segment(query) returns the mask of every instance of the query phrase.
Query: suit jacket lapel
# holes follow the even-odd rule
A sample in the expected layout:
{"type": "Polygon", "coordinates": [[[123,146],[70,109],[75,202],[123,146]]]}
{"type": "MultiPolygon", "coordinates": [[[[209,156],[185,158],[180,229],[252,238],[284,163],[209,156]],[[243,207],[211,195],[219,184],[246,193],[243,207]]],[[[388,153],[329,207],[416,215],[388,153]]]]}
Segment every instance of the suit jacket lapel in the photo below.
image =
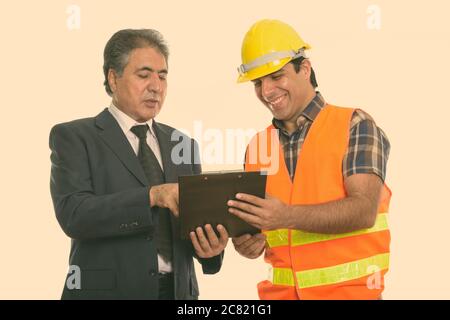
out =
{"type": "Polygon", "coordinates": [[[165,179],[166,183],[177,183],[178,181],[177,169],[171,158],[172,148],[176,145],[177,141],[172,141],[169,132],[164,128],[153,120],[153,128],[157,137],[161,153],[162,160],[165,179]]]}
{"type": "Polygon", "coordinates": [[[99,136],[112,150],[122,162],[125,166],[144,186],[149,184],[141,165],[125,135],[117,122],[107,109],[104,109],[96,118],[96,124],[99,129],[99,136]]]}

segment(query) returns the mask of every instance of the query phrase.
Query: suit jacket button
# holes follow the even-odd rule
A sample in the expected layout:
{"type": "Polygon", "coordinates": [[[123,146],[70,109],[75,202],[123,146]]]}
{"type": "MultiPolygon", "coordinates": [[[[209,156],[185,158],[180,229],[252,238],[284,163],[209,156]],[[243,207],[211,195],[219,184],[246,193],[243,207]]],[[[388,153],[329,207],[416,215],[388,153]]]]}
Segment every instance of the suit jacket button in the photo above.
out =
{"type": "Polygon", "coordinates": [[[149,275],[153,277],[157,275],[157,273],[152,270],[150,270],[149,273],[149,275]]]}

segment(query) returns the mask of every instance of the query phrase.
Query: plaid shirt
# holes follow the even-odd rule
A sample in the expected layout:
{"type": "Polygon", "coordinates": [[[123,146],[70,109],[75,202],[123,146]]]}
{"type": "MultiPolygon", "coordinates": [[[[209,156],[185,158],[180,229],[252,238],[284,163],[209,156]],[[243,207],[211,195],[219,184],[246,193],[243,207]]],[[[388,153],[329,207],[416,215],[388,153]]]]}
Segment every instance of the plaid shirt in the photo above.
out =
{"type": "MultiPolygon", "coordinates": [[[[343,160],[342,168],[343,176],[348,177],[357,173],[372,173],[377,174],[384,182],[386,174],[386,166],[390,149],[390,143],[385,133],[377,126],[372,118],[368,114],[363,111],[358,109],[354,113],[352,117],[350,129],[350,136],[348,148],[343,160]]],[[[307,106],[297,120],[298,129],[290,135],[284,128],[283,122],[279,120],[273,119],[273,125],[278,129],[280,141],[283,148],[285,161],[290,175],[291,180],[293,180],[296,167],[298,154],[301,149],[310,128],[314,120],[325,105],[325,101],[319,92],[307,106]]]]}

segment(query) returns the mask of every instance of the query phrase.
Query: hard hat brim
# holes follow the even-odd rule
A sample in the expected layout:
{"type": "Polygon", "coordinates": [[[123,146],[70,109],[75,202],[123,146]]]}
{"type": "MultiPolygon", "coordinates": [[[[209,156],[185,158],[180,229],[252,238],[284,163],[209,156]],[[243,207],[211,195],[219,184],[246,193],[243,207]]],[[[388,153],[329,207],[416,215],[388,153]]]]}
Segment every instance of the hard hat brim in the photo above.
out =
{"type": "Polygon", "coordinates": [[[293,59],[291,58],[284,58],[284,59],[273,61],[271,62],[258,67],[247,72],[239,75],[238,80],[237,78],[237,83],[241,83],[251,81],[265,76],[280,70],[281,69],[288,63],[293,59]]]}

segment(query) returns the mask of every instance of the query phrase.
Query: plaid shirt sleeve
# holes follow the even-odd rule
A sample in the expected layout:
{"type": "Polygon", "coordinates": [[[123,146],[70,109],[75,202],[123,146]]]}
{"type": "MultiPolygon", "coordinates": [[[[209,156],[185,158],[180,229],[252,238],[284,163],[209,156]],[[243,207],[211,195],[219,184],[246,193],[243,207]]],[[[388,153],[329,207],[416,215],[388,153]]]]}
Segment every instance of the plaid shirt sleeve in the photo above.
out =
{"type": "Polygon", "coordinates": [[[371,117],[363,111],[358,109],[354,113],[351,124],[349,144],[348,149],[343,161],[343,173],[344,177],[348,177],[354,174],[361,173],[372,173],[377,174],[384,182],[386,175],[386,167],[390,150],[390,144],[388,138],[381,128],[379,128],[371,117]]]}

